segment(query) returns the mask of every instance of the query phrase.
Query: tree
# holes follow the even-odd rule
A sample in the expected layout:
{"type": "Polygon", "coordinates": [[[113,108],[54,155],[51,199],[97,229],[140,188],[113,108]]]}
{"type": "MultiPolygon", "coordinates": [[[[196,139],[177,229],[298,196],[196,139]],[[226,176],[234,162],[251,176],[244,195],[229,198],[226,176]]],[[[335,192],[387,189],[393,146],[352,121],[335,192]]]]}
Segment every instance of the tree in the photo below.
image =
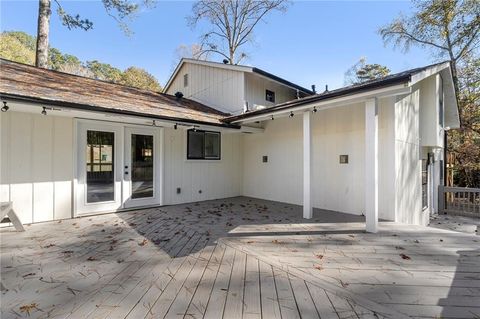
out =
{"type": "Polygon", "coordinates": [[[93,74],[93,78],[101,80],[119,83],[122,81],[122,71],[119,69],[114,67],[109,64],[100,62],[96,60],[91,61],[87,61],[86,66],[93,74]]]}
{"type": "Polygon", "coordinates": [[[379,64],[366,64],[366,57],[362,57],[359,61],[350,68],[345,74],[345,85],[352,84],[357,84],[372,80],[379,79],[384,77],[388,75],[390,71],[387,67],[379,64]]]}
{"type": "Polygon", "coordinates": [[[453,76],[455,88],[459,91],[457,71],[459,70],[457,65],[461,60],[479,47],[480,41],[479,35],[480,29],[480,7],[477,0],[414,0],[414,5],[417,11],[410,17],[406,17],[400,16],[391,23],[379,29],[379,31],[385,43],[393,42],[395,46],[401,46],[406,52],[413,45],[431,49],[441,58],[448,57],[452,65],[453,76]]]}
{"type": "MultiPolygon", "coordinates": [[[[49,29],[51,13],[51,0],[39,0],[39,9],[37,31],[36,62],[36,67],[48,68],[49,29]]],[[[108,15],[116,20],[119,24],[119,25],[126,34],[131,33],[125,20],[133,16],[138,12],[140,5],[129,0],[102,0],[102,3],[108,15]]],[[[61,20],[63,25],[70,29],[80,28],[86,31],[93,28],[93,24],[90,20],[81,18],[79,14],[72,15],[65,11],[60,2],[60,0],[54,0],[57,6],[57,13],[61,20]]],[[[154,0],[141,0],[142,4],[147,7],[151,7],[154,3],[154,0]]]]}
{"type": "Polygon", "coordinates": [[[440,58],[446,57],[450,60],[455,89],[457,95],[460,117],[462,126],[460,130],[448,132],[448,152],[457,159],[456,175],[454,179],[461,186],[473,186],[480,187],[480,169],[478,162],[480,149],[479,144],[479,87],[478,60],[480,40],[480,7],[477,0],[432,0],[424,1],[416,0],[414,3],[416,11],[412,16],[408,17],[401,16],[388,25],[382,27],[379,31],[385,43],[393,42],[395,46],[399,46],[406,52],[412,45],[430,49],[440,58]]]}
{"type": "Polygon", "coordinates": [[[123,72],[122,77],[121,84],[143,89],[153,91],[160,92],[162,89],[156,78],[143,69],[135,67],[130,67],[123,72]]]}
{"type": "Polygon", "coordinates": [[[200,51],[200,56],[211,53],[217,54],[225,58],[229,64],[237,64],[248,55],[244,52],[238,50],[244,45],[252,40],[254,30],[257,24],[264,19],[268,13],[275,10],[280,11],[285,11],[287,7],[287,0],[200,0],[194,3],[192,10],[193,14],[188,18],[190,26],[194,27],[202,20],[206,20],[211,24],[212,29],[201,36],[200,51]]]}
{"type": "MultiPolygon", "coordinates": [[[[35,59],[35,54],[34,49],[30,48],[23,40],[26,38],[20,37],[12,32],[2,32],[0,35],[0,57],[21,63],[34,65],[35,59]]],[[[32,45],[35,47],[35,44],[32,45]]]]}

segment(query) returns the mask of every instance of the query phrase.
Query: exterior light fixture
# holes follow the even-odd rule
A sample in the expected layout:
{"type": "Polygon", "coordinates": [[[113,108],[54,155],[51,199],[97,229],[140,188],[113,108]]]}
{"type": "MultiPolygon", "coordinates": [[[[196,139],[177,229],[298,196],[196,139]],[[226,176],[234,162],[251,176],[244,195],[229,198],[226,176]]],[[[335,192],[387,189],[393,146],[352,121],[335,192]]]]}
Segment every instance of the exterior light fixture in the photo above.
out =
{"type": "Polygon", "coordinates": [[[47,115],[46,107],[43,107],[43,110],[41,112],[42,115],[47,115]]]}
{"type": "Polygon", "coordinates": [[[3,101],[4,106],[1,108],[1,109],[2,112],[6,112],[10,109],[9,108],[6,101],[3,101]]]}
{"type": "Polygon", "coordinates": [[[271,120],[274,120],[274,116],[272,114],[271,116],[271,120]]]}
{"type": "Polygon", "coordinates": [[[152,125],[152,126],[156,126],[156,120],[153,120],[152,125]]]}
{"type": "Polygon", "coordinates": [[[289,117],[292,118],[294,117],[294,113],[292,112],[291,111],[289,117]]]}
{"type": "Polygon", "coordinates": [[[176,122],[173,127],[175,131],[176,130],[177,130],[178,127],[176,122]]]}
{"type": "Polygon", "coordinates": [[[318,110],[317,111],[316,107],[313,108],[313,113],[316,113],[318,110]]]}

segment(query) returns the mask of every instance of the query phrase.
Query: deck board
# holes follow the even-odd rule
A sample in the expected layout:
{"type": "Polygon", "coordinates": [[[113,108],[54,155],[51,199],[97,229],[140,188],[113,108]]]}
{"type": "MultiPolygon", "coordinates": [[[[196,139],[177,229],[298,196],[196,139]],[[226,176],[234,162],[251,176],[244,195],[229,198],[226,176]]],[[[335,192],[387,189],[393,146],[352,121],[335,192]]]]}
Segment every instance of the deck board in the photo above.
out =
{"type": "Polygon", "coordinates": [[[302,218],[301,207],[281,203],[245,198],[227,199],[93,216],[25,226],[27,232],[17,233],[8,228],[0,229],[2,295],[0,317],[5,318],[29,317],[34,318],[250,318],[399,318],[411,317],[474,318],[480,316],[480,237],[446,230],[380,222],[380,234],[367,234],[362,231],[361,217],[351,218],[344,214],[323,213],[307,221],[302,218]]]}

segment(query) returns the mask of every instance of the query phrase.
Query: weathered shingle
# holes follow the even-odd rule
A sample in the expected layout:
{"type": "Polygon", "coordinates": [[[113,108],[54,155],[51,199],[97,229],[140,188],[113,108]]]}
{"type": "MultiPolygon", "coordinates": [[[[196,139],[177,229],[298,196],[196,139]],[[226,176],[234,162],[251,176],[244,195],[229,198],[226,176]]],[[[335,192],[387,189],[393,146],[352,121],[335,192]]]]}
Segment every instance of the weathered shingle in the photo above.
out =
{"type": "Polygon", "coordinates": [[[63,104],[73,107],[77,105],[83,109],[101,110],[141,115],[178,120],[209,123],[217,125],[221,124],[220,119],[225,118],[226,114],[200,103],[184,98],[178,99],[174,96],[135,88],[74,75],[35,67],[6,60],[0,58],[0,95],[5,98],[11,97],[25,98],[42,101],[46,103],[51,102],[54,106],[63,104]]]}

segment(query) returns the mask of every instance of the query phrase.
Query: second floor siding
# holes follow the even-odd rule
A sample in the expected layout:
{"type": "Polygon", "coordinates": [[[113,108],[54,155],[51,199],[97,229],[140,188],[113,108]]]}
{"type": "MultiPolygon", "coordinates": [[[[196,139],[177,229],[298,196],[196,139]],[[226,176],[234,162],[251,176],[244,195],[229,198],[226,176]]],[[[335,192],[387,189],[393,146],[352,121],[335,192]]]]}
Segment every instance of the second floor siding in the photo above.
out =
{"type": "Polygon", "coordinates": [[[239,71],[220,68],[215,68],[203,65],[188,63],[184,63],[166,93],[171,94],[178,92],[182,92],[185,98],[192,99],[224,112],[234,114],[238,114],[243,111],[244,99],[244,73],[239,71]]]}

